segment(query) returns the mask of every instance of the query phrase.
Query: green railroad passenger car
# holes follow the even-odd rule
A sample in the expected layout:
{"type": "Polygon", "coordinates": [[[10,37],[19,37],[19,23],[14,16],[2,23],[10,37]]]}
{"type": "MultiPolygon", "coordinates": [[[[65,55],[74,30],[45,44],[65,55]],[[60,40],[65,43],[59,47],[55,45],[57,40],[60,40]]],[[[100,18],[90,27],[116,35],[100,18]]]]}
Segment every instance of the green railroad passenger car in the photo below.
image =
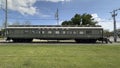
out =
{"type": "Polygon", "coordinates": [[[19,25],[21,26],[8,26],[5,31],[5,36],[7,39],[8,40],[13,40],[13,42],[30,42],[34,39],[38,39],[51,40],[75,40],[77,42],[96,42],[97,40],[101,40],[103,37],[103,28],[101,27],[71,27],[55,26],[38,26],[32,25],[34,26],[30,25],[32,26],[28,25],[30,26],[25,26],[19,25]]]}

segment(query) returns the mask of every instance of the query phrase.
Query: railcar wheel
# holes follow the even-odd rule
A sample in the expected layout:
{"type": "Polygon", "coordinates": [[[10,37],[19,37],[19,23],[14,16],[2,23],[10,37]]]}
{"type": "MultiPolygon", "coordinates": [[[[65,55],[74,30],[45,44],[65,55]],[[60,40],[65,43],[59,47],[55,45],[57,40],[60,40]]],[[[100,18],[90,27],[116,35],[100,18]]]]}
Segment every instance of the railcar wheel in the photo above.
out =
{"type": "Polygon", "coordinates": [[[15,42],[32,42],[33,39],[12,39],[14,43],[15,42]]]}
{"type": "Polygon", "coordinates": [[[74,40],[78,43],[96,43],[96,39],[76,39],[74,40]]]}
{"type": "Polygon", "coordinates": [[[25,42],[32,42],[33,39],[25,39],[25,42]]]}
{"type": "Polygon", "coordinates": [[[78,43],[87,43],[88,41],[89,40],[81,39],[76,39],[75,41],[78,43]]]}
{"type": "Polygon", "coordinates": [[[15,42],[19,42],[19,40],[17,39],[12,39],[14,43],[15,42]]]}
{"type": "Polygon", "coordinates": [[[90,43],[96,43],[97,40],[96,39],[92,39],[91,38],[90,43]]]}
{"type": "Polygon", "coordinates": [[[76,39],[75,40],[76,43],[80,43],[80,40],[76,39]]]}
{"type": "Polygon", "coordinates": [[[76,39],[74,40],[78,43],[84,43],[84,40],[80,39],[76,39]]]}

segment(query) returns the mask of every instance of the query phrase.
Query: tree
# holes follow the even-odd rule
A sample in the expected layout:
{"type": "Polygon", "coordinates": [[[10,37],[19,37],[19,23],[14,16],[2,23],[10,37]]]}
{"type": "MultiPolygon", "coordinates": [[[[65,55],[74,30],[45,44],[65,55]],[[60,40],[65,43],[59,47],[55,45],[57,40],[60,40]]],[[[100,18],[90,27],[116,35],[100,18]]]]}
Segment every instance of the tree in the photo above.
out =
{"type": "Polygon", "coordinates": [[[80,26],[84,25],[91,26],[95,26],[97,23],[97,21],[94,21],[94,20],[90,14],[83,13],[85,14],[82,15],[78,14],[74,14],[76,15],[72,18],[70,19],[72,20],[66,21],[65,21],[61,24],[64,25],[82,25],[80,26]]]}
{"type": "Polygon", "coordinates": [[[61,23],[63,24],[61,25],[72,25],[72,21],[65,21],[61,23]]]}
{"type": "Polygon", "coordinates": [[[94,20],[90,14],[86,14],[86,13],[82,15],[82,25],[92,25],[94,26],[98,23],[95,21],[94,20]]]}
{"type": "Polygon", "coordinates": [[[120,27],[118,30],[117,28],[117,32],[119,39],[120,37],[120,27]]]}
{"type": "Polygon", "coordinates": [[[81,20],[82,16],[79,14],[77,14],[71,19],[72,25],[81,25],[81,20]]]}

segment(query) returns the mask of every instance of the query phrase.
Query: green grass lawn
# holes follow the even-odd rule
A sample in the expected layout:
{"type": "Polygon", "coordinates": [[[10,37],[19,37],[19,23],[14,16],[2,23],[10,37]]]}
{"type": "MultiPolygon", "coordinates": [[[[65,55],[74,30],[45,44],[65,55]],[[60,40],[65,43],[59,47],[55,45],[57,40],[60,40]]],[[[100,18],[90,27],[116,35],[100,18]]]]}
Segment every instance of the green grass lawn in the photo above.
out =
{"type": "Polygon", "coordinates": [[[23,46],[17,45],[0,45],[0,68],[120,68],[120,46],[118,45],[99,45],[99,47],[96,43],[96,45],[74,45],[67,46],[55,45],[36,45],[21,45],[23,46]]]}

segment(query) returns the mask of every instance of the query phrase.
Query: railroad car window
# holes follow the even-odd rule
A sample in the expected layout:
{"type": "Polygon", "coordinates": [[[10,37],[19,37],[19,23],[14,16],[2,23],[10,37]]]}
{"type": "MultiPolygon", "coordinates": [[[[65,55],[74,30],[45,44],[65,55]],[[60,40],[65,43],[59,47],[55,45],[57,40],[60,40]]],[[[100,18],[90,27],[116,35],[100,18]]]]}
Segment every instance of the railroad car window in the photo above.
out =
{"type": "Polygon", "coordinates": [[[71,34],[69,33],[71,32],[67,31],[66,30],[67,34],[71,34]]]}
{"type": "Polygon", "coordinates": [[[52,34],[52,31],[48,31],[48,34],[52,34]]]}
{"type": "Polygon", "coordinates": [[[14,30],[10,30],[10,33],[13,34],[14,34],[14,30]]]}
{"type": "Polygon", "coordinates": [[[61,33],[66,34],[66,32],[64,31],[61,33]]]}
{"type": "Polygon", "coordinates": [[[72,31],[69,31],[69,34],[72,34],[72,31]]]}
{"type": "Polygon", "coordinates": [[[39,31],[39,34],[41,34],[41,31],[39,31]]]}
{"type": "Polygon", "coordinates": [[[42,34],[45,34],[45,31],[42,31],[42,34]]]}
{"type": "Polygon", "coordinates": [[[58,31],[56,31],[55,34],[60,34],[60,32],[58,31]]]}
{"type": "Polygon", "coordinates": [[[77,32],[75,31],[73,31],[73,34],[77,34],[77,32]]]}
{"type": "Polygon", "coordinates": [[[12,30],[11,33],[14,34],[19,34],[19,30],[12,30]]]}
{"type": "Polygon", "coordinates": [[[86,34],[92,34],[92,31],[88,30],[87,32],[86,30],[86,34]]]}
{"type": "Polygon", "coordinates": [[[6,34],[9,34],[9,31],[7,29],[6,34]]]}
{"type": "Polygon", "coordinates": [[[27,33],[30,31],[26,30],[23,32],[27,33]]]}
{"type": "Polygon", "coordinates": [[[80,31],[79,34],[84,34],[84,32],[82,31],[80,31]]]}
{"type": "Polygon", "coordinates": [[[96,30],[96,34],[98,34],[103,33],[99,30],[96,30]]]}
{"type": "Polygon", "coordinates": [[[100,33],[103,33],[103,30],[101,30],[100,33]]]}
{"type": "Polygon", "coordinates": [[[35,32],[33,29],[32,33],[34,34],[35,32]]]}
{"type": "Polygon", "coordinates": [[[95,30],[94,29],[93,34],[102,34],[102,31],[100,30],[95,30]]]}
{"type": "Polygon", "coordinates": [[[94,34],[98,34],[98,31],[96,30],[92,30],[93,35],[94,34]]]}

